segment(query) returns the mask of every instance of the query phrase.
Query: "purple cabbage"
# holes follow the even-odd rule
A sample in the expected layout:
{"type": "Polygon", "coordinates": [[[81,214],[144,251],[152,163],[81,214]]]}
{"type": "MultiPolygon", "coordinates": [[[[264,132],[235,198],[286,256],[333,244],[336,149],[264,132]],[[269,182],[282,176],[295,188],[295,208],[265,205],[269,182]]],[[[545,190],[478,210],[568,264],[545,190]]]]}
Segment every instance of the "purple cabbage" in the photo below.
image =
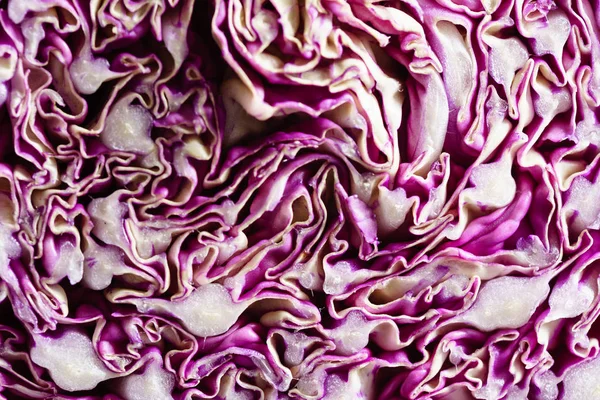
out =
{"type": "Polygon", "coordinates": [[[598,398],[600,255],[600,82],[599,3],[585,0],[570,3],[547,0],[384,1],[352,0],[0,0],[0,399],[165,400],[220,399],[227,400],[282,399],[541,400],[598,398]]]}

